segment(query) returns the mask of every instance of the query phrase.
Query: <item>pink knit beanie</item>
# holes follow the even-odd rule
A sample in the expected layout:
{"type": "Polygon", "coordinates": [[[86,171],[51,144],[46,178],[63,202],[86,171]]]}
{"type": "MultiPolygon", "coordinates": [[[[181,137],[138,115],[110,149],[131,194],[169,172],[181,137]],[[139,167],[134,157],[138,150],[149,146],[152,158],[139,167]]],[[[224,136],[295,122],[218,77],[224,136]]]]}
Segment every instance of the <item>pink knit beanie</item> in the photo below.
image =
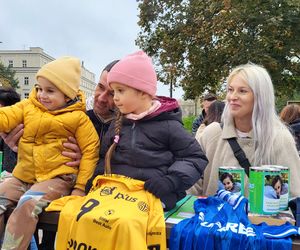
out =
{"type": "Polygon", "coordinates": [[[128,55],[115,64],[112,68],[108,74],[107,78],[108,84],[115,82],[126,85],[135,89],[140,90],[152,96],[155,96],[157,88],[157,78],[152,62],[151,58],[142,51],[138,51],[134,53],[129,55],[128,55]]]}

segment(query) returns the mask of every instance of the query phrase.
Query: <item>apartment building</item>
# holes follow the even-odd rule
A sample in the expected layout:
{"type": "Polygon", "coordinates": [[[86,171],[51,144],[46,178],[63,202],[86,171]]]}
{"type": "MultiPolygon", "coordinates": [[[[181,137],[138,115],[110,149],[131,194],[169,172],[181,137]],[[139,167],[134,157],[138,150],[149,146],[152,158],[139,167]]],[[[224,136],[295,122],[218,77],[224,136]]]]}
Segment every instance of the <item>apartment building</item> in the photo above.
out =
{"type": "MultiPolygon", "coordinates": [[[[19,81],[19,87],[16,91],[21,95],[21,99],[28,98],[30,92],[36,82],[35,76],[38,70],[45,64],[54,60],[54,58],[44,52],[42,48],[38,47],[30,47],[29,50],[0,50],[0,61],[6,66],[10,66],[16,73],[16,77],[19,81]]],[[[84,63],[82,61],[82,69],[80,89],[84,92],[87,98],[92,97],[96,86],[95,79],[95,74],[91,72],[84,67],[84,63]]]]}

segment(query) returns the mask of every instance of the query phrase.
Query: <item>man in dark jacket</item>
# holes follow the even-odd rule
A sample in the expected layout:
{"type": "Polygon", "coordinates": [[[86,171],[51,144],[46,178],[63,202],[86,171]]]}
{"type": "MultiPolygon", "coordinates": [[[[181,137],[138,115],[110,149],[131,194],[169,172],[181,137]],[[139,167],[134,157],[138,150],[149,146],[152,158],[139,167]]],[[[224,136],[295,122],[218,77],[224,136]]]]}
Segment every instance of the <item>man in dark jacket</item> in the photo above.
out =
{"type": "Polygon", "coordinates": [[[210,93],[208,94],[207,94],[203,97],[202,108],[203,108],[202,111],[198,117],[193,121],[192,128],[192,134],[195,135],[199,127],[202,123],[204,120],[207,113],[207,111],[212,102],[213,102],[218,99],[217,98],[214,94],[210,93]]]}
{"type": "Polygon", "coordinates": [[[118,61],[117,59],[106,66],[103,70],[100,77],[99,81],[95,90],[94,98],[93,109],[87,111],[87,114],[93,123],[98,133],[100,140],[101,141],[109,126],[111,122],[114,118],[114,112],[115,106],[113,100],[113,93],[107,84],[107,75],[110,70],[118,61]]]}

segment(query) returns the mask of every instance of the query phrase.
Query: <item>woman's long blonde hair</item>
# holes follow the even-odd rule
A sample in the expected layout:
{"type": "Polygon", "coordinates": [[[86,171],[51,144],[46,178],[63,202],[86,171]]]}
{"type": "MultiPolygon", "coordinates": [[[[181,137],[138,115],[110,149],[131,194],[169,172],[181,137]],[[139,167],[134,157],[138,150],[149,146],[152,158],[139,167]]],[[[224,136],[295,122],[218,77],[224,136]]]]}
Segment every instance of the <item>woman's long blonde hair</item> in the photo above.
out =
{"type": "MultiPolygon", "coordinates": [[[[273,143],[276,137],[275,129],[277,126],[286,128],[276,113],[275,104],[274,88],[270,76],[265,68],[256,64],[248,63],[234,68],[228,77],[227,82],[229,84],[234,76],[238,75],[246,81],[252,90],[254,95],[254,105],[252,115],[252,126],[255,143],[255,152],[254,165],[271,164],[274,162],[274,148],[273,143]]],[[[227,102],[223,113],[222,122],[227,125],[232,118],[227,102]]]]}

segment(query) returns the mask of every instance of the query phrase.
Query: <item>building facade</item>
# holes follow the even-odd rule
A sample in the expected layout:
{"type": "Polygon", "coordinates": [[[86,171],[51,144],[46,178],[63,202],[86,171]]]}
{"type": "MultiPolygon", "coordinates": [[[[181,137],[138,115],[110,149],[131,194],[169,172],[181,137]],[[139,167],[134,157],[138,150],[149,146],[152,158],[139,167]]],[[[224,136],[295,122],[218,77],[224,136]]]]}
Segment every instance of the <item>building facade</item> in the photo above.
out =
{"type": "MultiPolygon", "coordinates": [[[[35,76],[38,70],[45,64],[55,60],[54,58],[44,52],[42,48],[38,47],[30,47],[29,50],[0,50],[0,61],[6,66],[10,66],[16,73],[15,75],[19,82],[19,88],[15,90],[21,95],[21,99],[28,98],[29,94],[31,90],[34,86],[36,82],[35,76]]],[[[95,79],[95,74],[91,72],[85,68],[82,61],[81,70],[82,70],[81,77],[81,81],[80,88],[85,94],[87,99],[92,97],[96,86],[95,79]]]]}
{"type": "Polygon", "coordinates": [[[185,100],[179,99],[178,102],[182,110],[182,116],[185,117],[193,116],[197,116],[201,113],[202,109],[201,105],[200,100],[194,101],[196,100],[185,100]]]}

